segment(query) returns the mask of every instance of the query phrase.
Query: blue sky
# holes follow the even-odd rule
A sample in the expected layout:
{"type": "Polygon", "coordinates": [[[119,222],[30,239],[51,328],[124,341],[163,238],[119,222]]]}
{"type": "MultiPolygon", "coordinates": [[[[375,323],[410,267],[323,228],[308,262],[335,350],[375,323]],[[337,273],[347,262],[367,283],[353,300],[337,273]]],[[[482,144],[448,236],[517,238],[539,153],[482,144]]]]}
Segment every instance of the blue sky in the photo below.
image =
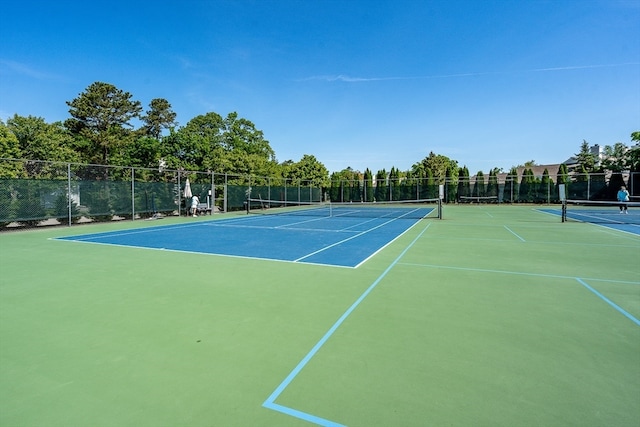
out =
{"type": "Polygon", "coordinates": [[[169,100],[181,126],[197,116],[212,111],[225,116],[233,110],[263,131],[280,161],[301,159],[304,154],[312,154],[332,172],[349,167],[361,171],[397,168],[406,171],[433,151],[466,165],[472,174],[496,167],[506,169],[532,159],[541,164],[562,162],[577,152],[583,140],[599,145],[631,144],[630,133],[640,130],[640,0],[435,0],[293,0],[73,1],[27,0],[3,3],[0,30],[0,118],[4,120],[16,114],[43,117],[48,123],[69,118],[67,104],[95,81],[108,82],[129,93],[146,108],[153,97],[169,100]]]}

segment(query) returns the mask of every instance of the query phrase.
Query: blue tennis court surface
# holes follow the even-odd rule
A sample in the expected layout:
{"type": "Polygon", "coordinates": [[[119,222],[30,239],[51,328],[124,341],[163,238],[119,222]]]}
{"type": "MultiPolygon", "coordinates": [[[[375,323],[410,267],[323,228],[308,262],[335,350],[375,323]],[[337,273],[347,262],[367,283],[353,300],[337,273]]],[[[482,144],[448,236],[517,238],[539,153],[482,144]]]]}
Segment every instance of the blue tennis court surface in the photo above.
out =
{"type": "Polygon", "coordinates": [[[191,223],[63,237],[58,239],[79,242],[198,253],[242,257],[346,267],[357,267],[381,249],[417,223],[421,217],[426,217],[434,208],[413,208],[410,215],[386,212],[384,217],[373,217],[369,218],[332,216],[260,215],[205,221],[195,220],[191,223]]]}
{"type": "MultiPolygon", "coordinates": [[[[567,220],[591,223],[629,233],[640,235],[640,210],[636,209],[629,209],[628,214],[621,214],[619,210],[615,207],[606,209],[598,208],[591,208],[586,207],[581,209],[568,210],[566,214],[567,220]]],[[[546,208],[544,209],[539,209],[539,211],[556,215],[560,218],[562,214],[561,208],[546,208]]]]}

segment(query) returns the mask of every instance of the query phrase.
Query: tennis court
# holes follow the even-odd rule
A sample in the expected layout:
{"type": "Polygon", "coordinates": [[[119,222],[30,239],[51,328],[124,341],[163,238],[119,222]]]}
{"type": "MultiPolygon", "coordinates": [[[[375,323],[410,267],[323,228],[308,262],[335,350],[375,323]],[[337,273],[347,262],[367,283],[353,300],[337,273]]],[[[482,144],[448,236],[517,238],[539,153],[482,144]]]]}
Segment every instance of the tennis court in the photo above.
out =
{"type": "Polygon", "coordinates": [[[338,208],[323,204],[298,205],[284,210],[272,209],[268,214],[229,218],[221,220],[200,221],[194,224],[185,224],[62,237],[61,240],[89,243],[106,244],[144,248],[298,262],[348,267],[356,267],[422,219],[430,216],[436,208],[420,203],[412,202],[389,204],[352,204],[338,208]]]}
{"type": "MultiPolygon", "coordinates": [[[[581,222],[561,222],[558,217],[529,206],[473,205],[444,207],[443,219],[405,220],[404,229],[385,232],[384,243],[367,244],[369,255],[353,258],[346,268],[334,268],[334,262],[287,262],[299,254],[266,256],[223,254],[191,249],[154,250],[138,243],[82,244],[62,239],[154,234],[163,229],[196,230],[245,238],[250,234],[253,243],[281,253],[286,233],[299,233],[311,251],[318,221],[292,226],[313,217],[233,215],[121,222],[0,234],[0,426],[295,426],[318,425],[377,426],[529,426],[533,425],[594,426],[637,426],[640,413],[640,234],[581,222]],[[256,230],[280,227],[280,220],[289,224],[275,234],[255,235],[256,230]]],[[[329,232],[325,223],[319,234],[343,234],[338,226],[329,232]]]]}

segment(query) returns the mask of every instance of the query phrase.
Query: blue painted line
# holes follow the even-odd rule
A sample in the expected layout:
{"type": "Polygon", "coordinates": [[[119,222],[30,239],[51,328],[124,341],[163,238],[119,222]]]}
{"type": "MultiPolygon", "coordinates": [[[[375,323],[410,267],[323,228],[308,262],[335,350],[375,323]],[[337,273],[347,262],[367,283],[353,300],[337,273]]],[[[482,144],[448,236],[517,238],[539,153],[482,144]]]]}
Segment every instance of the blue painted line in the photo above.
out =
{"type": "Polygon", "coordinates": [[[265,402],[262,406],[266,408],[274,410],[318,425],[326,427],[345,427],[344,425],[328,420],[309,414],[271,402],[265,402]]]}
{"type": "MultiPolygon", "coordinates": [[[[554,274],[549,274],[525,272],[504,270],[488,269],[452,266],[439,265],[403,262],[398,264],[403,265],[418,267],[464,271],[495,274],[503,274],[525,276],[550,278],[563,279],[575,279],[575,276],[570,276],[554,274]]],[[[636,281],[625,281],[602,278],[586,278],[586,280],[593,281],[598,281],[616,283],[634,285],[640,285],[640,282],[636,281]]]]}
{"type": "Polygon", "coordinates": [[[394,218],[390,220],[366,230],[347,238],[322,248],[316,251],[307,254],[303,256],[296,259],[295,262],[298,262],[317,254],[325,251],[333,247],[337,246],[351,240],[371,232],[397,220],[399,218],[394,218]]]}
{"type": "Polygon", "coordinates": [[[274,403],[275,401],[286,388],[296,377],[307,364],[338,328],[355,309],[369,294],[380,282],[427,230],[431,224],[428,224],[419,234],[384,271],[345,312],[291,372],[265,401],[262,406],[266,408],[270,409],[326,427],[341,426],[340,424],[290,408],[274,403]]]}
{"type": "Polygon", "coordinates": [[[514,235],[523,242],[525,242],[525,239],[520,236],[512,230],[507,226],[505,224],[504,228],[514,235]]]}
{"type": "Polygon", "coordinates": [[[619,306],[610,300],[602,294],[593,288],[589,285],[583,280],[579,278],[576,278],[577,281],[597,296],[607,303],[626,317],[632,321],[638,326],[640,326],[640,320],[639,320],[619,306]]]}

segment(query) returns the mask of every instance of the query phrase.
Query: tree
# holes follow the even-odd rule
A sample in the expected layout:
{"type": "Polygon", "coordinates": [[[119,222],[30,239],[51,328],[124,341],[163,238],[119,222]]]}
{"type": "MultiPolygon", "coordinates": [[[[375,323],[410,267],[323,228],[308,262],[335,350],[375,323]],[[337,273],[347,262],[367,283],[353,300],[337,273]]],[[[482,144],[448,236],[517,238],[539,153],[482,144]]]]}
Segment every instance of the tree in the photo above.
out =
{"type": "Polygon", "coordinates": [[[129,142],[130,130],[125,128],[132,128],[130,121],[134,118],[138,117],[142,109],[140,102],[131,100],[132,95],[117,88],[111,84],[100,82],[95,82],[76,98],[65,103],[70,107],[69,112],[72,117],[65,122],[65,126],[75,135],[81,139],[85,139],[89,143],[81,147],[88,161],[106,165],[110,164],[110,153],[129,142]]]}
{"type": "Polygon", "coordinates": [[[447,169],[449,169],[455,174],[458,168],[457,161],[449,159],[448,157],[430,152],[428,156],[419,163],[412,166],[413,173],[422,172],[422,176],[425,176],[423,172],[427,169],[431,170],[433,177],[437,184],[444,184],[447,174],[447,169]]]}
{"type": "Polygon", "coordinates": [[[218,172],[233,172],[229,157],[222,146],[222,140],[224,128],[224,121],[219,114],[212,112],[197,116],[192,119],[183,127],[176,130],[170,129],[170,134],[161,140],[161,155],[169,169],[204,170],[214,170],[218,172]]]}
{"type": "Polygon", "coordinates": [[[305,154],[300,161],[290,165],[284,175],[284,177],[292,181],[293,184],[298,185],[310,185],[316,187],[324,187],[328,186],[328,171],[324,165],[317,160],[315,156],[305,154]]]}
{"type": "Polygon", "coordinates": [[[485,190],[484,175],[482,171],[480,171],[476,174],[476,178],[472,189],[471,195],[475,197],[484,197],[485,195],[485,190]]]}
{"type": "Polygon", "coordinates": [[[513,166],[510,170],[506,177],[505,185],[504,194],[503,200],[513,203],[517,201],[519,192],[518,177],[518,170],[516,166],[513,166]]]}
{"type": "Polygon", "coordinates": [[[376,178],[375,201],[389,201],[389,195],[387,187],[387,174],[385,169],[377,171],[376,178]]]}
{"type": "MultiPolygon", "coordinates": [[[[0,159],[20,159],[22,155],[18,139],[2,121],[0,119],[0,159]]],[[[0,178],[16,178],[23,175],[24,171],[21,162],[5,161],[0,163],[0,178]]]]}
{"type": "Polygon", "coordinates": [[[486,196],[493,197],[497,197],[499,193],[499,188],[497,176],[499,169],[495,168],[490,171],[486,191],[486,196]]]}
{"type": "Polygon", "coordinates": [[[556,179],[557,184],[556,193],[559,197],[566,197],[569,193],[569,182],[570,182],[566,164],[562,163],[564,164],[560,164],[557,174],[556,179]],[[561,183],[565,185],[565,193],[563,194],[560,193],[560,187],[561,183]]]}
{"type": "Polygon", "coordinates": [[[525,202],[532,202],[534,198],[535,184],[535,178],[533,172],[530,168],[525,168],[522,175],[521,180],[519,191],[519,197],[520,201],[525,202]]]}
{"type": "Polygon", "coordinates": [[[629,156],[629,147],[622,143],[617,143],[612,146],[608,145],[604,146],[604,158],[602,162],[602,167],[617,174],[630,169],[631,163],[629,156]]]}
{"type": "Polygon", "coordinates": [[[374,200],[373,173],[367,168],[364,173],[364,202],[370,202],[374,200]]]}
{"type": "Polygon", "coordinates": [[[172,111],[170,103],[166,99],[160,98],[156,98],[151,100],[149,105],[150,109],[141,118],[144,124],[144,128],[146,135],[150,136],[159,140],[163,129],[168,129],[178,125],[176,121],[175,122],[176,113],[172,111]]]}
{"type": "Polygon", "coordinates": [[[578,165],[583,167],[586,172],[593,172],[595,167],[596,160],[594,154],[590,151],[589,143],[585,140],[583,140],[580,149],[579,153],[575,154],[576,161],[578,165]]]}
{"type": "Polygon", "coordinates": [[[72,143],[72,138],[63,126],[61,122],[50,124],[46,123],[43,118],[31,116],[25,117],[16,114],[7,121],[7,126],[17,138],[19,142],[21,154],[21,158],[32,160],[42,160],[68,162],[75,162],[79,161],[79,157],[76,151],[71,147],[72,143]]]}
{"type": "Polygon", "coordinates": [[[630,187],[630,191],[632,196],[640,196],[640,131],[631,133],[631,140],[636,144],[630,148],[628,156],[629,156],[629,169],[631,173],[629,181],[630,187]]]}
{"type": "Polygon", "coordinates": [[[224,121],[225,129],[222,139],[223,147],[228,151],[240,150],[248,154],[261,156],[268,160],[275,160],[275,153],[268,142],[264,137],[263,132],[257,129],[253,123],[247,119],[239,118],[237,112],[233,112],[228,114],[224,121]]]}
{"type": "Polygon", "coordinates": [[[458,192],[457,190],[458,202],[461,197],[466,197],[470,196],[470,177],[468,167],[464,166],[459,169],[458,178],[458,192]]]}
{"type": "Polygon", "coordinates": [[[553,183],[549,176],[549,172],[546,167],[543,172],[542,179],[541,179],[538,191],[538,197],[539,201],[545,201],[549,202],[551,199],[551,188],[553,187],[553,183]]]}

